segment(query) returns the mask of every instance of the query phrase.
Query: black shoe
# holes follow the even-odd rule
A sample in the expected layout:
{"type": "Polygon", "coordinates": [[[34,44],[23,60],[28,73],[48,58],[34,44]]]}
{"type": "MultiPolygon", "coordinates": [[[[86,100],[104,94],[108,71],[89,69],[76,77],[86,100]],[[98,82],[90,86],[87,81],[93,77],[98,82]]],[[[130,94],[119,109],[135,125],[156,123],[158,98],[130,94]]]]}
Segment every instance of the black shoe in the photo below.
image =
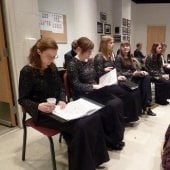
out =
{"type": "Polygon", "coordinates": [[[121,141],[121,142],[118,143],[123,147],[125,146],[125,142],[121,141]]]}
{"type": "Polygon", "coordinates": [[[128,122],[123,125],[126,127],[133,127],[134,125],[134,123],[130,122],[128,122]]]}
{"type": "Polygon", "coordinates": [[[105,167],[100,165],[95,168],[99,169],[104,169],[105,167]]]}
{"type": "Polygon", "coordinates": [[[149,108],[148,107],[147,114],[147,115],[154,116],[156,116],[156,114],[152,112],[153,111],[149,108]]]}
{"type": "Polygon", "coordinates": [[[164,101],[156,101],[157,104],[164,105],[168,105],[170,103],[166,100],[164,101]]]}
{"type": "Polygon", "coordinates": [[[108,148],[110,150],[115,150],[119,151],[122,150],[123,147],[122,144],[118,143],[117,144],[109,145],[108,148]]]}

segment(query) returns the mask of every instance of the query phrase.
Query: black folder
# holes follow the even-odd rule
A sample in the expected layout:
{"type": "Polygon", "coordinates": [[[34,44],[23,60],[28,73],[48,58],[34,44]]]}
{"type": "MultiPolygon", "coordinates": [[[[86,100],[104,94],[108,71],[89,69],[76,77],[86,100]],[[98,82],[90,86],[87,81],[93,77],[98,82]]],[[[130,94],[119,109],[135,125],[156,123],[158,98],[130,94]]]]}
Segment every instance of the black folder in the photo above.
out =
{"type": "Polygon", "coordinates": [[[137,84],[131,81],[127,80],[125,81],[120,81],[119,84],[125,88],[129,90],[134,90],[138,88],[139,87],[138,84],[137,84]]]}

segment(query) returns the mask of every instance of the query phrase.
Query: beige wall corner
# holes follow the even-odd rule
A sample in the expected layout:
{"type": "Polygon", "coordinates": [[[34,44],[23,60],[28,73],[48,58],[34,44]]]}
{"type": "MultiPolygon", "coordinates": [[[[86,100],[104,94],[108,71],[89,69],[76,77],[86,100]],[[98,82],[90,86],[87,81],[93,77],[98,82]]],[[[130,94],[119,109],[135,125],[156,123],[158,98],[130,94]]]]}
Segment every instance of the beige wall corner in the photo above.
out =
{"type": "Polygon", "coordinates": [[[30,48],[36,40],[40,37],[39,20],[38,4],[37,0],[3,0],[3,7],[5,15],[5,23],[6,27],[7,39],[10,55],[9,57],[10,59],[11,69],[12,73],[13,85],[15,99],[18,112],[18,122],[20,127],[21,125],[21,121],[22,115],[21,110],[17,102],[18,96],[18,86],[19,74],[22,67],[26,64],[27,64],[27,59],[28,53],[30,48]]]}

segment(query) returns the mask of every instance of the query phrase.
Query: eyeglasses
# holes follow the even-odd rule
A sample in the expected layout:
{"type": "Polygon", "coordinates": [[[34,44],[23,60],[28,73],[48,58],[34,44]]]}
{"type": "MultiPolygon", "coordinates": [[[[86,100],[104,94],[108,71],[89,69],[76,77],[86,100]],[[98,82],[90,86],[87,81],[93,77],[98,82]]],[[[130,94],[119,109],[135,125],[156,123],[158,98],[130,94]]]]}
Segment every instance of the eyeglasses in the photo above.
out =
{"type": "Polygon", "coordinates": [[[58,55],[54,56],[48,56],[46,57],[50,60],[53,60],[58,58],[58,55]]]}

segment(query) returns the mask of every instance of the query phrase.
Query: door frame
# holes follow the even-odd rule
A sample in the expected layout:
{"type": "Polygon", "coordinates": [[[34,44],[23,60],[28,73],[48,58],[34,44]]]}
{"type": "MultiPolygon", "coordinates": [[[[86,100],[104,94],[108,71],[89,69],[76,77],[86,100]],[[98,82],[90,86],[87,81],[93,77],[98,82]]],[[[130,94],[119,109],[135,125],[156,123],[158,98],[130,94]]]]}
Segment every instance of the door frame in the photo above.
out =
{"type": "Polygon", "coordinates": [[[9,73],[11,88],[12,94],[13,105],[10,109],[10,112],[16,113],[14,114],[12,119],[15,119],[15,122],[12,122],[11,126],[16,126],[21,125],[21,121],[17,121],[19,120],[17,108],[16,106],[17,106],[16,88],[14,80],[14,74],[15,76],[14,70],[12,66],[13,65],[12,63],[13,61],[11,57],[10,46],[9,39],[10,37],[7,31],[7,22],[5,6],[5,0],[1,0],[3,1],[0,1],[0,5],[2,13],[2,21],[3,25],[4,37],[6,49],[6,53],[7,53],[6,55],[8,59],[8,63],[9,73]]]}

